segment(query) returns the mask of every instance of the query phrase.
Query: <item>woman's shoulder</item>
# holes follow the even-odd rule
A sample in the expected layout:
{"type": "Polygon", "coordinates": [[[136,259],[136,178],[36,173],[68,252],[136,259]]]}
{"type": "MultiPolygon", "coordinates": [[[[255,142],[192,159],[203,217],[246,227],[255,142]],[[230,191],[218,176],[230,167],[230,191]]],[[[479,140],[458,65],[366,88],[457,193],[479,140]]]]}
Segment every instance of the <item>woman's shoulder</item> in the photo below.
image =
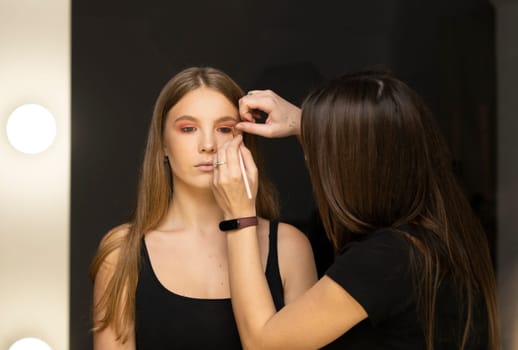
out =
{"type": "Polygon", "coordinates": [[[279,222],[278,227],[278,238],[277,242],[280,264],[301,264],[299,263],[304,260],[314,263],[314,257],[312,247],[307,235],[295,226],[284,222],[279,222]]]}
{"type": "Polygon", "coordinates": [[[420,229],[409,225],[397,227],[384,227],[373,230],[365,233],[353,234],[351,239],[349,243],[369,243],[373,244],[382,243],[407,244],[411,241],[416,239],[420,239],[422,233],[420,229]]]}
{"type": "Polygon", "coordinates": [[[130,230],[130,225],[126,223],[115,227],[110,230],[104,235],[99,244],[97,258],[102,265],[115,265],[118,259],[121,247],[130,230]]]}
{"type": "MultiPolygon", "coordinates": [[[[277,231],[277,243],[278,249],[281,253],[285,251],[289,253],[294,250],[293,253],[297,253],[297,250],[311,250],[310,242],[306,235],[295,226],[288,223],[276,221],[278,222],[277,231]]],[[[257,231],[260,239],[268,239],[271,233],[271,220],[258,217],[258,226],[257,231]]]]}
{"type": "Polygon", "coordinates": [[[271,222],[277,222],[277,242],[278,246],[291,246],[294,250],[299,246],[303,247],[309,245],[309,240],[305,234],[295,226],[288,223],[277,221],[279,220],[271,220],[259,217],[258,220],[258,235],[265,238],[271,235],[271,222]]]}
{"type": "Polygon", "coordinates": [[[128,223],[124,223],[124,224],[119,225],[109,230],[105,235],[103,239],[104,240],[114,240],[123,239],[128,233],[131,227],[132,226],[128,223]]]}
{"type": "Polygon", "coordinates": [[[350,266],[355,266],[356,271],[365,270],[373,270],[382,271],[388,269],[399,269],[408,266],[410,257],[411,247],[415,244],[414,240],[419,243],[409,231],[404,229],[395,229],[390,227],[377,229],[367,233],[358,234],[354,234],[351,240],[347,243],[339,250],[331,267],[329,270],[338,269],[350,270],[350,266]]]}
{"type": "Polygon", "coordinates": [[[397,227],[387,227],[378,229],[371,233],[366,235],[367,236],[365,240],[370,242],[373,246],[377,246],[381,245],[382,247],[388,245],[401,248],[399,249],[408,250],[412,245],[420,250],[424,249],[424,244],[423,237],[426,233],[424,229],[416,225],[405,224],[397,227]]]}
{"type": "Polygon", "coordinates": [[[277,240],[279,269],[283,282],[285,303],[287,304],[294,300],[313,285],[317,280],[317,274],[312,247],[306,234],[293,225],[283,222],[279,222],[278,227],[278,242],[277,240]]]}
{"type": "Polygon", "coordinates": [[[305,247],[310,246],[310,242],[308,238],[305,233],[304,233],[295,226],[288,223],[283,222],[279,222],[278,227],[278,242],[279,246],[286,246],[292,249],[304,248],[305,247]]]}
{"type": "Polygon", "coordinates": [[[125,238],[128,234],[130,229],[130,224],[126,223],[117,226],[109,230],[103,237],[100,242],[100,247],[104,247],[114,245],[119,245],[125,238]]]}

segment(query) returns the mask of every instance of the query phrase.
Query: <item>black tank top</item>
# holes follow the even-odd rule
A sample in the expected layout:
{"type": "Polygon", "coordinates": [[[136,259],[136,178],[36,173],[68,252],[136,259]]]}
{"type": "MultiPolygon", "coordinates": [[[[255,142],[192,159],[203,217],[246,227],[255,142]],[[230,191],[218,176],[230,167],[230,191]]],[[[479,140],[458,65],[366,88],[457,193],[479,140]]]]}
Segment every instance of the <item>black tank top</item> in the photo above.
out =
{"type": "MultiPolygon", "coordinates": [[[[239,336],[233,314],[230,299],[203,299],[186,297],[174,293],[165,288],[159,281],[153,271],[147,249],[143,239],[141,251],[141,266],[136,293],[136,315],[135,326],[136,346],[137,350],[204,349],[242,349],[239,336]]],[[[265,275],[277,310],[284,306],[283,289],[278,265],[277,244],[277,222],[270,221],[269,248],[265,275]]]]}

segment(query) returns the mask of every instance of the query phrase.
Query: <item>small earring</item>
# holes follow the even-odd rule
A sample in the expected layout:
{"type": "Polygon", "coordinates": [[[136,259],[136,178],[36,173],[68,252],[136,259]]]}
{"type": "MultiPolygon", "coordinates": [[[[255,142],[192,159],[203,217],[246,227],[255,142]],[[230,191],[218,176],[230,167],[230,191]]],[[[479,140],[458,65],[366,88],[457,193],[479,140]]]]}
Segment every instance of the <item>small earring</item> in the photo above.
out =
{"type": "Polygon", "coordinates": [[[169,161],[169,159],[167,155],[165,155],[163,161],[165,162],[163,163],[168,163],[169,161]]]}

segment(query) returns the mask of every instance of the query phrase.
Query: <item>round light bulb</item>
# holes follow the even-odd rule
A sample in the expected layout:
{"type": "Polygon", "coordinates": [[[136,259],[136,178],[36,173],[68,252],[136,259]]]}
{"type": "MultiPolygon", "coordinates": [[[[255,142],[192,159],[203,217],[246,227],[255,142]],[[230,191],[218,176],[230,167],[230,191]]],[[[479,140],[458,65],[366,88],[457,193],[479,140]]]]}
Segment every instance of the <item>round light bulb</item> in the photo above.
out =
{"type": "Polygon", "coordinates": [[[52,350],[50,346],[48,344],[41,340],[36,338],[22,338],[17,341],[13,344],[11,346],[8,350],[52,350]]]}
{"type": "Polygon", "coordinates": [[[24,153],[31,154],[35,154],[45,151],[53,142],[56,135],[56,123],[52,114],[45,108],[40,105],[34,104],[25,104],[15,109],[11,114],[8,120],[6,129],[8,138],[12,146],[16,149],[24,153]]]}

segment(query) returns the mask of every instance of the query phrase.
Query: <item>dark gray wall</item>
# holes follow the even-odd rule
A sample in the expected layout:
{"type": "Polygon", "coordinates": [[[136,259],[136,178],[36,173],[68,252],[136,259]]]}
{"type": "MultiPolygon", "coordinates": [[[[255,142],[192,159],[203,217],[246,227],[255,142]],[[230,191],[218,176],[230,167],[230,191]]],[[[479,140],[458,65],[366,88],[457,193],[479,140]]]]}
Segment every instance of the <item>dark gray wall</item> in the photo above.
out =
{"type": "Polygon", "coordinates": [[[518,236],[516,232],[518,225],[518,164],[518,119],[516,115],[518,108],[516,81],[518,81],[518,43],[517,39],[518,27],[518,0],[492,0],[496,8],[497,65],[498,115],[497,121],[498,129],[497,135],[498,163],[497,171],[498,177],[497,197],[498,219],[498,278],[499,300],[501,307],[502,341],[502,349],[518,349],[518,300],[517,296],[518,286],[518,236]]]}
{"type": "MultiPolygon", "coordinates": [[[[125,1],[72,0],[72,165],[71,252],[71,322],[70,349],[91,349],[90,319],[91,283],[88,277],[89,265],[101,237],[112,227],[126,221],[132,210],[137,180],[149,119],[155,99],[163,84],[180,69],[193,65],[210,65],[226,71],[246,90],[254,88],[270,88],[298,104],[310,88],[320,81],[356,69],[377,65],[391,69],[423,95],[437,116],[451,145],[460,179],[487,229],[491,242],[495,241],[495,95],[493,10],[487,1],[469,0],[415,2],[411,0],[387,1],[338,1],[334,2],[230,0],[224,1],[149,2],[125,1]]],[[[329,246],[323,237],[314,205],[308,178],[297,142],[293,139],[264,141],[263,145],[267,154],[267,170],[281,191],[283,219],[297,226],[308,234],[313,244],[320,274],[331,261],[329,246]]]]}

